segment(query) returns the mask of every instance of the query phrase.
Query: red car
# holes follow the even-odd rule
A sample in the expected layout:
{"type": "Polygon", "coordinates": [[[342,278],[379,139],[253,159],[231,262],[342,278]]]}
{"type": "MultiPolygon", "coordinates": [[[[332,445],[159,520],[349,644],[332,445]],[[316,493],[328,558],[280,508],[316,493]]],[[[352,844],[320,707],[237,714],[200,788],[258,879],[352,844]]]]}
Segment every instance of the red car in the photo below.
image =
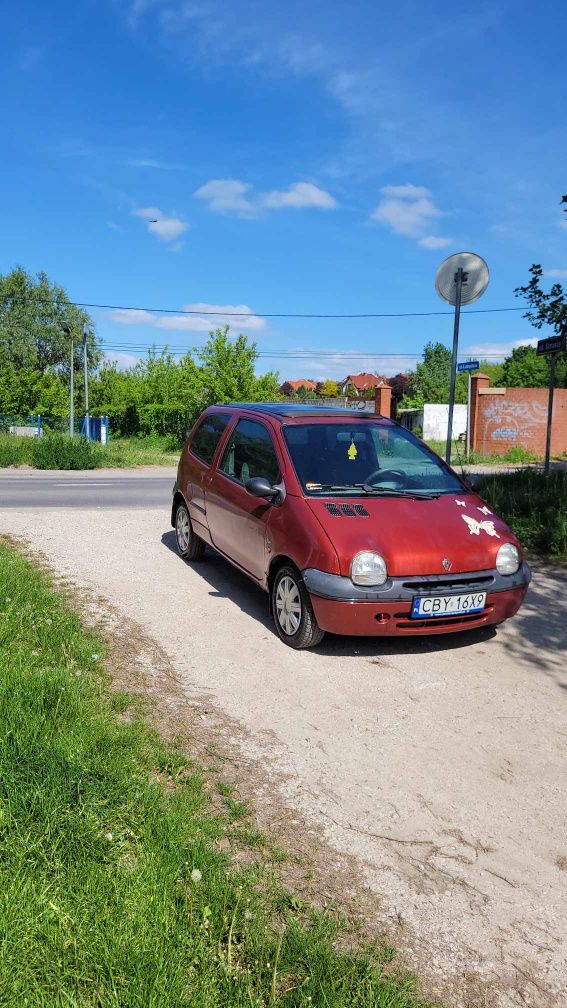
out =
{"type": "Polygon", "coordinates": [[[519,610],[532,575],[513,532],[460,477],[421,441],[391,420],[378,415],[282,402],[209,407],[198,419],[183,448],[173,492],[172,520],[180,555],[187,560],[199,560],[208,544],[268,592],[278,636],[294,649],[318,645],[325,632],[361,635],[407,635],[445,633],[501,623],[519,610]]]}

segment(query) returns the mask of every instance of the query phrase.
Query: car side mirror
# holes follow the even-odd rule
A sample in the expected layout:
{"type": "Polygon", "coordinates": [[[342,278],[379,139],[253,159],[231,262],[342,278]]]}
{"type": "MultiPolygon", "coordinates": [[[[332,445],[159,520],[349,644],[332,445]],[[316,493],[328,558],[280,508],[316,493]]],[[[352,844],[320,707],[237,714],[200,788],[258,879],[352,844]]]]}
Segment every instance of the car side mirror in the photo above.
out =
{"type": "Polygon", "coordinates": [[[266,478],[262,477],[253,477],[246,481],[245,486],[246,491],[252,495],[263,499],[270,500],[274,499],[278,493],[278,489],[272,486],[266,478]]]}

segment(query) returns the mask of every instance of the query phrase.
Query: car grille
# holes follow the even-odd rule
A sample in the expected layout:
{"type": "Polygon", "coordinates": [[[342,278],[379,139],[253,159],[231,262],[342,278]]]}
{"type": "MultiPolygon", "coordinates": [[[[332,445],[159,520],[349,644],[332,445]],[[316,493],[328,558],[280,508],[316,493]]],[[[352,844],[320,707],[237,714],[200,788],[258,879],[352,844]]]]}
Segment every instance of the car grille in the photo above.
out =
{"type": "Polygon", "coordinates": [[[419,594],[443,594],[454,591],[474,591],[480,588],[488,588],[494,583],[494,577],[491,573],[477,576],[465,575],[458,577],[449,578],[443,575],[434,580],[414,580],[402,582],[403,587],[419,594]]]}

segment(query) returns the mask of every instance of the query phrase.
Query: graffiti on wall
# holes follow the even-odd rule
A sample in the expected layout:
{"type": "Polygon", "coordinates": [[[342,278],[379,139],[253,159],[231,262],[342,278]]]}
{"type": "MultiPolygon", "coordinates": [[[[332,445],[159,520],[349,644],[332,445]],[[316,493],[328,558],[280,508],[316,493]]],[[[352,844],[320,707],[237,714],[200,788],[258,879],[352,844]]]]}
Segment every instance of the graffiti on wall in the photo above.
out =
{"type": "Polygon", "coordinates": [[[545,429],[546,419],[546,407],[544,403],[530,402],[513,402],[507,401],[505,396],[496,396],[488,402],[483,402],[482,407],[481,436],[484,444],[490,440],[520,443],[527,437],[545,429]]]}

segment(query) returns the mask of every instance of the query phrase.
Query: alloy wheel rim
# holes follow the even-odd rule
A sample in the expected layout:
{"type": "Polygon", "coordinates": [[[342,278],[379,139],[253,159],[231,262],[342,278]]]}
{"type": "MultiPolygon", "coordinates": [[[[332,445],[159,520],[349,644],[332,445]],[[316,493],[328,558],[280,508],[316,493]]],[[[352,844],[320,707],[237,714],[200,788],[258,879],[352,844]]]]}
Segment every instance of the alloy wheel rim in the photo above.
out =
{"type": "Polygon", "coordinates": [[[185,551],[189,545],[190,535],[190,528],[189,519],[186,510],[182,507],[180,507],[177,512],[176,519],[176,530],[178,543],[181,550],[185,551]]]}
{"type": "Polygon", "coordinates": [[[288,576],[284,576],[280,581],[276,590],[275,603],[276,613],[279,625],[286,635],[291,636],[296,633],[300,625],[302,609],[301,599],[298,586],[292,577],[288,576]]]}

